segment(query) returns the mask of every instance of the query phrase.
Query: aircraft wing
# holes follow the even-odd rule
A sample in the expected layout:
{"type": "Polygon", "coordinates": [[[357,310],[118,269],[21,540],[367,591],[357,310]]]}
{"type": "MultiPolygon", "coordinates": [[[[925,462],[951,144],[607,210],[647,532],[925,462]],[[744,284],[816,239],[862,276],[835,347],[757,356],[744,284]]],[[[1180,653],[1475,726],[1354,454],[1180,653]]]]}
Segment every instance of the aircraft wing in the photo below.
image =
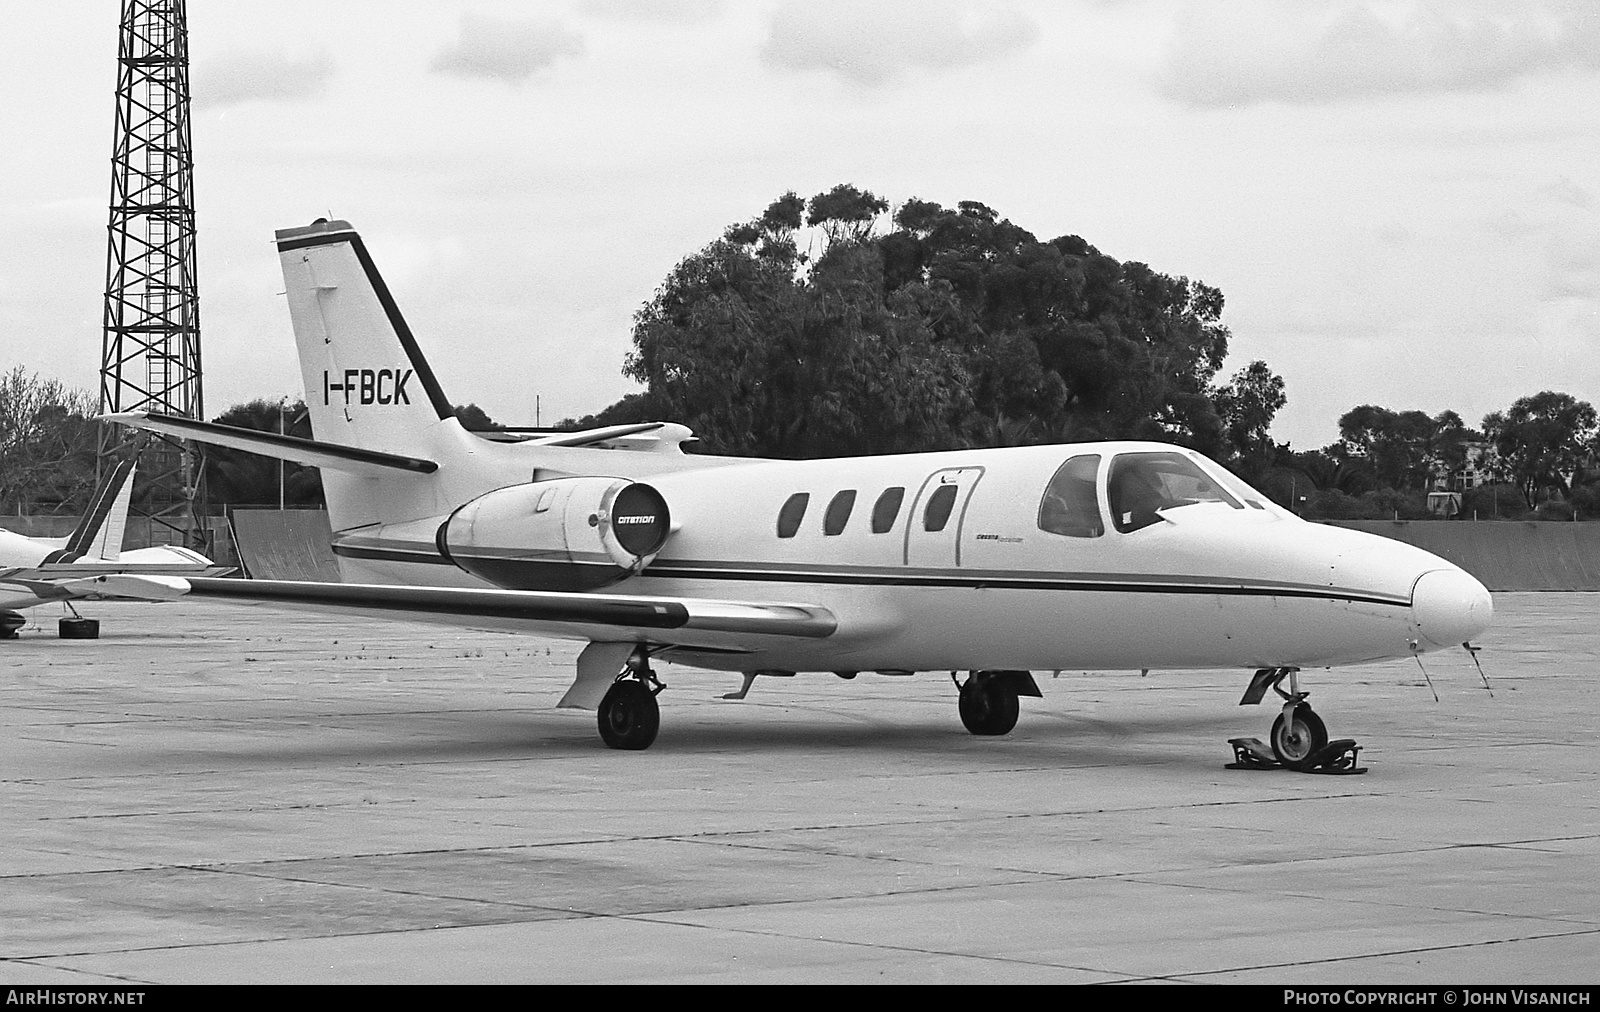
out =
{"type": "Polygon", "coordinates": [[[149,601],[176,600],[189,591],[188,583],[180,577],[157,575],[137,575],[126,573],[104,573],[97,575],[81,575],[84,569],[75,566],[76,575],[68,576],[49,572],[53,567],[42,569],[0,569],[0,609],[22,609],[53,601],[69,601],[115,599],[149,601]]]}
{"type": "Polygon", "coordinates": [[[624,640],[720,650],[754,650],[763,637],[825,639],[836,631],[838,622],[829,610],[816,605],[603,594],[204,578],[181,579],[186,597],[231,601],[235,603],[278,605],[325,612],[343,612],[598,640],[624,640]]]}

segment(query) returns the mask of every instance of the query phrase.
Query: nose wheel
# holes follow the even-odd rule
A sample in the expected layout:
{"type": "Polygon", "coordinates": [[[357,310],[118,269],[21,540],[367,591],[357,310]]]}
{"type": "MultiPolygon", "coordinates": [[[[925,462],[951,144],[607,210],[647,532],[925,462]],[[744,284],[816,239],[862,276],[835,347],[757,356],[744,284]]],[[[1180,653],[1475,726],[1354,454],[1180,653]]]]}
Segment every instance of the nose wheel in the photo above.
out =
{"type": "Polygon", "coordinates": [[[1324,722],[1307,704],[1301,703],[1279,713],[1272,726],[1270,740],[1272,751],[1281,764],[1291,769],[1300,770],[1330,743],[1324,722]]]}
{"type": "Polygon", "coordinates": [[[1229,739],[1235,751],[1235,762],[1227,766],[1231,769],[1287,769],[1299,772],[1334,773],[1365,773],[1357,764],[1360,747],[1352,738],[1330,741],[1324,722],[1305,701],[1309,693],[1299,689],[1297,668],[1269,668],[1256,671],[1240,705],[1259,704],[1269,688],[1286,700],[1271,728],[1268,744],[1254,738],[1229,739]],[[1291,684],[1288,692],[1279,685],[1286,677],[1291,684]]]}

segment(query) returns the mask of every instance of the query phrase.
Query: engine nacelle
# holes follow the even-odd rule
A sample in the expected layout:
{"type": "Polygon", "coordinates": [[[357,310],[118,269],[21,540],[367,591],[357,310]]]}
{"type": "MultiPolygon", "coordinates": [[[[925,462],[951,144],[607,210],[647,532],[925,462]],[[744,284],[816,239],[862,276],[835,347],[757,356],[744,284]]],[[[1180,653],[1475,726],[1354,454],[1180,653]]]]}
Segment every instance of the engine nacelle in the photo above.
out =
{"type": "Polygon", "coordinates": [[[654,560],[670,534],[670,514],[664,498],[650,485],[609,477],[575,477],[549,480],[497,489],[469,502],[454,511],[437,530],[436,542],[441,554],[464,571],[503,588],[531,590],[594,590],[640,572],[654,560]]]}

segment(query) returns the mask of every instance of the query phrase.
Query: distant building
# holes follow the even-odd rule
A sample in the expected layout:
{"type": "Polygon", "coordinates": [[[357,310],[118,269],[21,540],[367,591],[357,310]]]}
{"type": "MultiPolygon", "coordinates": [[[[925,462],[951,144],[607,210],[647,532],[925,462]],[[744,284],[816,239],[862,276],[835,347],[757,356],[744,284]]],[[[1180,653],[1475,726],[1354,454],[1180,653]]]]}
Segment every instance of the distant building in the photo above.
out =
{"type": "Polygon", "coordinates": [[[1436,463],[1433,470],[1432,483],[1434,490],[1446,492],[1464,492],[1493,481],[1495,477],[1496,454],[1492,443],[1484,439],[1470,439],[1464,441],[1465,459],[1461,467],[1453,470],[1447,469],[1436,463]]]}

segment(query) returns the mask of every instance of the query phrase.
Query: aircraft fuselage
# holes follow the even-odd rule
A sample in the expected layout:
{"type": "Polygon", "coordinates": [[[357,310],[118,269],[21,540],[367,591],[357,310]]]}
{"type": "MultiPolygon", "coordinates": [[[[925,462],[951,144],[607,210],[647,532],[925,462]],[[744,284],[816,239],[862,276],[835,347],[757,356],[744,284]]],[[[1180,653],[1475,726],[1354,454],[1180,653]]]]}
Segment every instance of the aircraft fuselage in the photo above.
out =
{"type": "MultiPolygon", "coordinates": [[[[1299,520],[1198,454],[1161,443],[1101,443],[800,461],[764,461],[654,474],[648,479],[672,510],[673,533],[644,570],[597,589],[600,593],[811,602],[837,615],[839,630],[826,640],[771,642],[752,636],[733,652],[725,641],[677,647],[668,655],[699,666],[733,670],[1105,669],[1110,668],[1324,666],[1394,657],[1457,644],[1487,624],[1490,602],[1481,585],[1443,559],[1396,541],[1299,520]],[[1122,454],[1181,455],[1213,481],[1218,498],[1170,506],[1134,530],[1114,513],[1113,464],[1122,454]],[[1080,459],[1088,500],[1070,534],[1047,530],[1044,496],[1065,461],[1080,459]],[[1446,573],[1436,594],[1449,616],[1421,629],[1414,595],[1424,573],[1446,573]]],[[[337,533],[334,544],[345,582],[552,589],[561,572],[614,567],[604,556],[563,545],[562,562],[552,565],[552,545],[506,542],[473,549],[497,559],[494,584],[463,571],[439,550],[436,534],[446,515],[337,533]]],[[[611,452],[612,464],[654,455],[611,452]]]]}

